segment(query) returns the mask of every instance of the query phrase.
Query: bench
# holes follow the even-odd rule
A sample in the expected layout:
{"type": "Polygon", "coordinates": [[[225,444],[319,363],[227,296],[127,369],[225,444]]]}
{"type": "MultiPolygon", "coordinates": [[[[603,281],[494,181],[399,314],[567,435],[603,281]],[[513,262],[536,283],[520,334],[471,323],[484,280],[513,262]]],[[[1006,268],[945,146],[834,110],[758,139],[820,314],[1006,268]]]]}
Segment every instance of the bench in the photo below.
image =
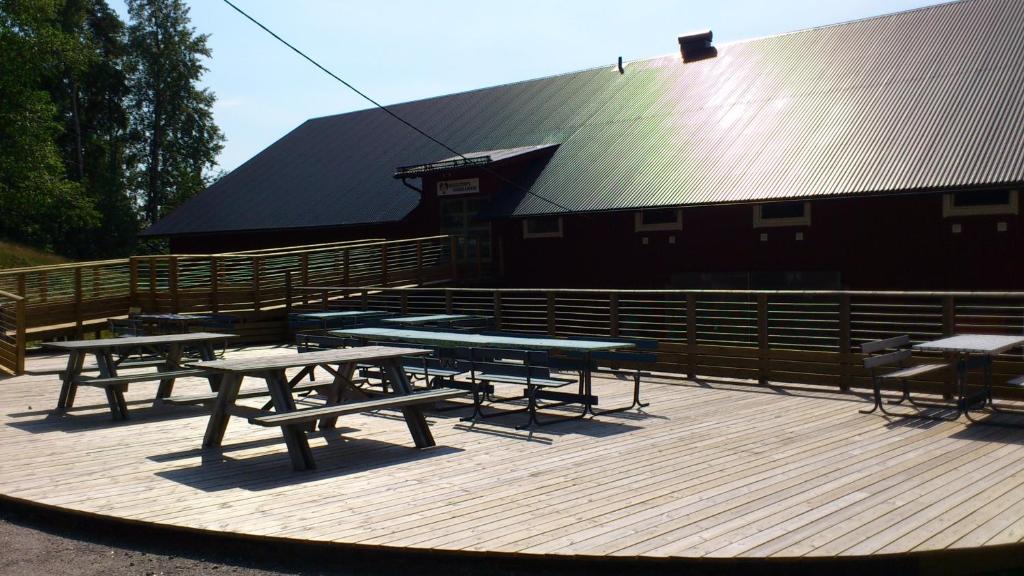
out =
{"type": "Polygon", "coordinates": [[[255,425],[267,427],[296,425],[344,415],[373,411],[389,408],[399,408],[427,403],[432,403],[462,396],[464,392],[460,390],[438,389],[402,395],[397,395],[356,402],[348,402],[341,404],[310,408],[306,408],[279,414],[272,414],[250,418],[249,422],[255,425]]]}
{"type": "Polygon", "coordinates": [[[874,406],[869,410],[861,410],[860,413],[869,414],[877,410],[889,416],[911,416],[941,420],[955,420],[958,415],[951,418],[921,413],[911,414],[897,414],[886,410],[881,394],[881,383],[887,381],[895,381],[900,383],[902,393],[900,398],[891,403],[896,404],[907,403],[919,407],[947,409],[952,407],[944,404],[922,404],[911,399],[909,391],[908,379],[939,370],[948,370],[951,365],[945,362],[935,363],[910,364],[912,353],[908,334],[865,343],[860,347],[864,356],[863,365],[868,371],[872,379],[874,406]]]}
{"type": "MultiPolygon", "coordinates": [[[[211,404],[216,400],[218,393],[215,392],[175,396],[164,399],[164,402],[172,405],[188,405],[211,404]]],[[[308,382],[300,383],[291,388],[293,393],[316,390],[330,386],[330,382],[314,382],[308,382]]],[[[269,391],[265,390],[246,390],[238,393],[237,398],[251,398],[269,396],[269,391]]]]}
{"type": "MultiPolygon", "coordinates": [[[[594,416],[629,410],[635,408],[644,408],[650,405],[640,400],[640,387],[643,371],[639,367],[627,369],[620,368],[621,365],[654,365],[659,359],[655,351],[658,345],[657,340],[640,339],[602,338],[604,340],[632,345],[631,349],[620,351],[599,351],[590,353],[590,363],[589,370],[591,374],[604,374],[616,376],[627,374],[633,379],[633,395],[631,405],[594,412],[594,416]]],[[[552,359],[552,366],[571,370],[582,371],[586,356],[577,352],[569,352],[564,359],[552,359]]]]}
{"type": "Polygon", "coordinates": [[[251,424],[266,427],[281,427],[295,470],[315,469],[315,463],[305,437],[305,432],[313,422],[319,420],[321,428],[333,428],[335,419],[340,416],[392,408],[401,408],[417,448],[426,448],[434,445],[434,441],[424,420],[419,406],[455,398],[464,394],[461,390],[438,389],[355,402],[349,402],[313,408],[304,408],[287,412],[257,416],[247,419],[251,424]]]}
{"type": "MultiPolygon", "coordinates": [[[[494,383],[504,383],[524,386],[524,396],[518,397],[527,399],[527,408],[487,415],[481,412],[479,400],[476,404],[474,414],[469,420],[522,411],[528,412],[527,424],[517,425],[515,429],[524,429],[547,424],[565,419],[542,421],[538,419],[538,410],[573,403],[585,404],[588,400],[581,390],[576,393],[559,392],[555,390],[575,383],[580,384],[577,380],[552,376],[549,369],[550,359],[548,351],[493,348],[468,348],[456,350],[456,358],[463,361],[468,368],[471,382],[475,385],[481,384],[490,386],[494,383]],[[538,400],[546,400],[554,403],[541,405],[538,400]]],[[[588,399],[592,405],[597,403],[597,397],[592,396],[588,399]]],[[[478,390],[474,395],[476,400],[479,395],[478,390]]],[[[512,400],[516,398],[506,398],[502,400],[512,400]]]]}
{"type": "Polygon", "coordinates": [[[134,374],[104,377],[79,378],[76,384],[87,386],[103,388],[105,392],[114,420],[124,420],[128,418],[127,404],[123,395],[127,388],[128,384],[138,382],[160,381],[161,385],[157,395],[157,403],[169,394],[170,389],[166,382],[173,383],[174,379],[183,377],[196,376],[210,376],[206,371],[198,369],[179,369],[160,372],[150,372],[142,374],[134,374]]]}

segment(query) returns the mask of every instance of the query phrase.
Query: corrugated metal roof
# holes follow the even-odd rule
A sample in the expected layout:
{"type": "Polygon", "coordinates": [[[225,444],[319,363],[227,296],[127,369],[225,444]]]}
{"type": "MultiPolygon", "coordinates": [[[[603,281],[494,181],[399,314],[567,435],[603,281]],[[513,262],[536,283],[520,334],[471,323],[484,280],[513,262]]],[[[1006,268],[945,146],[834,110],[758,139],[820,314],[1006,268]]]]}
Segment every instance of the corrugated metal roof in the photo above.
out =
{"type": "MultiPolygon", "coordinates": [[[[1018,0],[966,0],[853,22],[718,46],[718,57],[684,64],[678,54],[629,63],[623,75],[608,67],[397,105],[392,110],[460,150],[493,150],[540,144],[562,143],[527,194],[505,196],[502,214],[519,216],[563,211],[539,197],[548,198],[572,211],[590,211],[991,185],[1024,181],[1024,3],[1018,0]]],[[[398,220],[415,207],[416,195],[391,179],[395,167],[440,156],[442,151],[375,109],[308,121],[152,228],[151,234],[349,224],[398,220]]]]}

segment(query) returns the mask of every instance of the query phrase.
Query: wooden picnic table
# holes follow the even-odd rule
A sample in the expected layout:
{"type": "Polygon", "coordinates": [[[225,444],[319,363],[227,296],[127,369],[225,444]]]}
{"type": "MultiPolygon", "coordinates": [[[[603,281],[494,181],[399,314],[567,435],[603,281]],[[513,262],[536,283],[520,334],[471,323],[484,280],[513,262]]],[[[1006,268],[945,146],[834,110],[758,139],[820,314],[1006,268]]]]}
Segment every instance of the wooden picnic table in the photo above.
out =
{"type": "MultiPolygon", "coordinates": [[[[175,379],[179,377],[205,375],[203,371],[181,367],[181,357],[186,348],[194,346],[203,360],[214,360],[213,343],[235,337],[231,334],[198,332],[194,333],[112,338],[44,343],[42,347],[69,352],[69,356],[66,369],[61,374],[62,385],[57,406],[57,413],[64,413],[73,407],[78,386],[86,385],[104,388],[112,416],[116,421],[129,418],[124,394],[130,382],[160,381],[154,404],[158,404],[172,392],[175,379]],[[137,362],[114,360],[115,353],[134,350],[141,347],[150,349],[157,355],[156,359],[137,362]],[[82,375],[85,357],[90,354],[94,356],[100,373],[99,377],[86,377],[82,375]],[[136,368],[156,366],[157,372],[125,375],[118,374],[118,368],[136,368]]],[[[211,388],[216,388],[219,382],[218,377],[210,377],[211,388]]]]}
{"type": "Polygon", "coordinates": [[[972,406],[996,408],[992,400],[992,360],[994,356],[1024,344],[1024,336],[980,334],[962,334],[922,343],[913,346],[916,350],[946,353],[956,358],[957,374],[957,410],[972,421],[970,410],[972,406]],[[967,394],[967,374],[970,369],[980,367],[983,371],[983,385],[982,390],[972,395],[967,394]]]}
{"type": "Polygon", "coordinates": [[[598,352],[634,348],[634,344],[626,342],[525,336],[519,335],[485,334],[463,332],[368,327],[334,330],[329,334],[368,341],[393,341],[412,344],[426,345],[438,348],[503,348],[507,349],[552,351],[581,354],[583,359],[580,365],[581,384],[579,394],[580,402],[584,407],[582,414],[596,415],[593,409],[594,399],[592,392],[592,353],[598,352]]]}
{"type": "Polygon", "coordinates": [[[230,315],[205,313],[195,314],[167,313],[138,313],[130,315],[129,319],[143,325],[148,325],[156,328],[156,333],[186,333],[194,326],[219,327],[229,329],[234,325],[236,318],[230,315]]]}
{"type": "Polygon", "coordinates": [[[295,470],[313,469],[315,465],[306,434],[313,420],[319,420],[321,430],[333,428],[339,415],[367,410],[394,407],[401,408],[407,425],[417,447],[433,446],[434,442],[420,404],[460,396],[462,391],[443,390],[415,393],[401,365],[401,358],[429,354],[430,350],[385,346],[368,346],[267,357],[253,357],[199,362],[191,364],[195,368],[220,373],[222,377],[203,442],[204,449],[221,447],[229,416],[247,417],[251,423],[267,426],[279,425],[295,470]],[[297,410],[292,394],[294,388],[307,372],[318,366],[326,368],[335,376],[332,382],[316,385],[326,394],[326,407],[297,410]],[[367,396],[352,384],[352,376],[358,363],[379,364],[391,384],[392,396],[381,400],[364,400],[367,396]],[[246,376],[264,379],[269,392],[274,413],[237,405],[241,381],[246,376]],[[303,368],[289,381],[285,371],[290,368],[303,368]]]}

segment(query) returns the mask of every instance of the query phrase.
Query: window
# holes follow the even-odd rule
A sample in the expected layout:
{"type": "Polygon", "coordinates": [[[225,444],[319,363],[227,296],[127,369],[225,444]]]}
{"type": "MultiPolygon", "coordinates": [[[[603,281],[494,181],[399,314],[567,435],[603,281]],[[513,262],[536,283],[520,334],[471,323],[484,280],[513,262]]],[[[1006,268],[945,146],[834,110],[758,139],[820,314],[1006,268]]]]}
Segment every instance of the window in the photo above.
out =
{"type": "Polygon", "coordinates": [[[1018,190],[975,190],[945,194],[943,200],[943,217],[985,215],[1018,214],[1018,190]]]}
{"type": "Polygon", "coordinates": [[[642,210],[636,213],[635,218],[635,231],[640,232],[674,230],[682,230],[682,209],[670,209],[660,209],[642,210]]]}
{"type": "Polygon", "coordinates": [[[810,203],[801,201],[792,201],[754,205],[754,227],[799,226],[809,226],[811,215],[810,203]]]}
{"type": "Polygon", "coordinates": [[[563,236],[562,218],[557,216],[551,216],[549,217],[528,218],[523,221],[523,238],[559,238],[563,236]]]}

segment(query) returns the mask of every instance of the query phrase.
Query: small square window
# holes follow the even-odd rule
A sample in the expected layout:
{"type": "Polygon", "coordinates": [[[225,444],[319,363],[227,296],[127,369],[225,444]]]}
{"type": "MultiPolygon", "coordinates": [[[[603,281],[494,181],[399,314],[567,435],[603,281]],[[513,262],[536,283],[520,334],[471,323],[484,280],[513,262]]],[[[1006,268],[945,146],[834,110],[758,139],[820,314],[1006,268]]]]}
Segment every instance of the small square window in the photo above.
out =
{"type": "Polygon", "coordinates": [[[984,215],[1018,214],[1018,190],[975,190],[945,194],[943,198],[943,217],[950,217],[984,215]]]}
{"type": "Polygon", "coordinates": [[[778,202],[754,205],[754,227],[803,226],[809,226],[811,215],[810,203],[801,201],[794,201],[790,202],[778,202]]]}
{"type": "Polygon", "coordinates": [[[528,239],[531,238],[559,238],[563,236],[563,227],[562,218],[557,216],[550,216],[548,217],[528,218],[523,221],[523,237],[528,239]]]}
{"type": "Polygon", "coordinates": [[[672,209],[651,209],[638,211],[635,215],[635,231],[640,232],[675,230],[682,230],[682,209],[670,208],[672,209]]]}

